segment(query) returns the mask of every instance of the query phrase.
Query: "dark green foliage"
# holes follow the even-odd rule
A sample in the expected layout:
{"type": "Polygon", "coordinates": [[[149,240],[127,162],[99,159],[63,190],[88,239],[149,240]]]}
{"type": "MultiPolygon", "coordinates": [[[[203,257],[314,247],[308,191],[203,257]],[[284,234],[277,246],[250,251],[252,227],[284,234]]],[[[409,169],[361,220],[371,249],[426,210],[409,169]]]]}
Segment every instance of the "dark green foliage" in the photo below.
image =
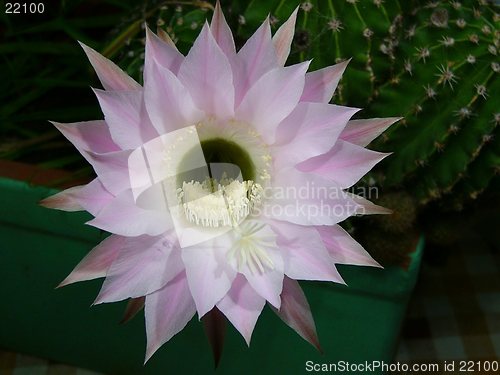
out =
{"type": "Polygon", "coordinates": [[[110,30],[120,23],[124,12],[128,12],[125,2],[108,1],[99,2],[93,1],[81,1],[45,2],[45,13],[33,15],[17,14],[5,14],[2,8],[0,30],[2,37],[0,44],[0,157],[36,163],[43,166],[57,168],[63,167],[89,174],[90,169],[74,149],[53,127],[47,120],[66,122],[89,120],[101,117],[95,99],[89,86],[98,84],[85,56],[77,42],[79,40],[99,49],[107,42],[103,36],[108,35],[110,30]]]}

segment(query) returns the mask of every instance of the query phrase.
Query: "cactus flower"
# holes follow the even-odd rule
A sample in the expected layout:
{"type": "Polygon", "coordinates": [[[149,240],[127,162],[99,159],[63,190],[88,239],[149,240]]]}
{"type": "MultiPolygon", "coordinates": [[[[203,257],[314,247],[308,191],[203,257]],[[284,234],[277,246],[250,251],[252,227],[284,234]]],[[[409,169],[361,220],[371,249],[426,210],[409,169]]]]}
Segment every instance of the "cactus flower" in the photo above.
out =
{"type": "Polygon", "coordinates": [[[343,283],[335,264],[381,266],[337,224],[352,215],[388,212],[364,198],[346,191],[387,155],[366,149],[366,145],[394,122],[396,118],[350,120],[359,109],[328,104],[348,62],[307,73],[309,61],[284,67],[292,44],[297,9],[272,37],[269,21],[265,21],[238,52],[232,35],[218,3],[211,22],[204,25],[188,54],[183,56],[163,31],[156,35],[146,28],[144,84],[140,85],[113,63],[89,47],[82,45],[104,88],[94,90],[104,115],[104,120],[55,125],[93,167],[97,177],[87,185],[70,188],[42,201],[44,206],[68,211],[85,210],[95,217],[87,223],[111,234],[82,260],[61,285],[103,277],[105,281],[94,304],[130,299],[126,315],[131,316],[144,307],[147,338],[146,361],[162,345],[185,327],[195,314],[200,318],[215,312],[231,322],[248,344],[259,316],[267,302],[289,327],[319,348],[314,322],[305,296],[296,280],[314,280],[343,283]]]}

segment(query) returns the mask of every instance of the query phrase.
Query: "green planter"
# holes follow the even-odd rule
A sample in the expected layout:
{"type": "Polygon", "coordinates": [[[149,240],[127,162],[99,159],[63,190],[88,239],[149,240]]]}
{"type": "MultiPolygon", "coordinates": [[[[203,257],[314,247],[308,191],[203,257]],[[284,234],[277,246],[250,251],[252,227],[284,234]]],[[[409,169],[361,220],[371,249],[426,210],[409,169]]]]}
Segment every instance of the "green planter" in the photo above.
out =
{"type": "MultiPolygon", "coordinates": [[[[142,314],[126,325],[119,324],[125,304],[121,303],[90,307],[99,289],[99,281],[82,283],[56,290],[56,286],[103,236],[99,231],[83,224],[89,218],[86,214],[61,212],[38,207],[37,202],[51,193],[48,188],[32,187],[23,182],[0,178],[0,266],[1,270],[0,293],[3,302],[0,311],[0,347],[112,374],[207,374],[213,370],[211,351],[200,323],[194,318],[186,328],[158,351],[144,367],[145,339],[144,322],[142,314]]],[[[234,328],[228,325],[224,352],[217,374],[247,374],[306,373],[306,361],[321,363],[380,361],[391,362],[395,353],[400,329],[408,301],[417,277],[423,245],[421,238],[408,271],[398,268],[379,269],[345,266],[338,267],[350,287],[323,283],[302,283],[311,306],[324,353],[319,353],[284,324],[267,307],[259,320],[249,349],[234,328]]]]}

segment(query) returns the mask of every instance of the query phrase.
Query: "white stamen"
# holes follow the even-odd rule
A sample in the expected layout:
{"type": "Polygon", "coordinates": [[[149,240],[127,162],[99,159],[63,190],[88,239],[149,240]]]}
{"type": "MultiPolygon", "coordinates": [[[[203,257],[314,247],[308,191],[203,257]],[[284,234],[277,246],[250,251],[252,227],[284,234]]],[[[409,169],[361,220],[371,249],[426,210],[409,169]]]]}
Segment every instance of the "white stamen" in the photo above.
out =
{"type": "Polygon", "coordinates": [[[190,222],[194,224],[206,227],[211,227],[236,226],[251,213],[254,207],[261,202],[263,188],[258,184],[250,180],[242,182],[224,177],[218,182],[217,180],[208,178],[201,183],[197,181],[183,182],[183,187],[178,189],[177,194],[179,204],[183,207],[186,219],[190,222]]]}
{"type": "Polygon", "coordinates": [[[252,224],[246,224],[238,227],[237,230],[239,238],[227,254],[228,259],[229,261],[236,260],[237,267],[240,270],[246,265],[252,273],[263,273],[267,270],[265,269],[274,270],[274,264],[266,249],[275,247],[275,239],[270,237],[269,235],[259,235],[258,231],[265,230],[265,225],[257,223],[252,224]]]}

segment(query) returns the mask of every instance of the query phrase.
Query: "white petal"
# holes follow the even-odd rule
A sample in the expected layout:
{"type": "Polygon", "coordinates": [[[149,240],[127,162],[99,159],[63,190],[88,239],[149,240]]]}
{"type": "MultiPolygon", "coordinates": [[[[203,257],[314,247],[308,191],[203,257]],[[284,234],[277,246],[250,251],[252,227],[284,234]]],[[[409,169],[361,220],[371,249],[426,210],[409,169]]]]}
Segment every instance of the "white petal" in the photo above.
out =
{"type": "Polygon", "coordinates": [[[237,107],[240,104],[242,99],[247,93],[250,88],[266,73],[279,66],[275,49],[272,42],[271,35],[271,30],[268,17],[238,52],[237,58],[233,68],[235,72],[235,85],[236,89],[235,96],[235,103],[237,107]]]}
{"type": "Polygon", "coordinates": [[[171,216],[164,206],[157,209],[151,208],[144,208],[138,205],[134,199],[130,190],[121,193],[99,212],[98,216],[86,223],[106,231],[124,236],[131,237],[139,236],[145,234],[152,236],[160,235],[173,227],[171,216]]]}
{"type": "Polygon", "coordinates": [[[87,56],[98,76],[103,86],[107,90],[139,90],[141,86],[116,65],[111,61],[100,54],[93,49],[80,42],[79,43],[84,50],[87,56]]]}
{"type": "Polygon", "coordinates": [[[212,115],[219,119],[231,118],[234,114],[234,88],[232,70],[227,57],[217,44],[206,23],[180,68],[178,76],[180,80],[189,91],[197,107],[202,110],[208,115],[212,115]]]}
{"type": "Polygon", "coordinates": [[[362,119],[349,121],[346,127],[341,133],[340,138],[351,143],[364,147],[366,146],[374,139],[384,132],[390,126],[402,118],[372,118],[370,119],[362,119]]]}
{"type": "Polygon", "coordinates": [[[306,74],[304,90],[300,101],[311,102],[319,102],[328,103],[331,99],[338,84],[350,60],[312,72],[306,74]]]}
{"type": "Polygon", "coordinates": [[[106,91],[94,89],[94,91],[98,99],[113,140],[122,149],[133,149],[140,146],[145,142],[159,135],[152,126],[146,114],[143,99],[143,90],[129,91],[106,91]]]}
{"type": "Polygon", "coordinates": [[[276,50],[277,59],[279,64],[283,66],[285,63],[289,55],[291,46],[293,39],[295,28],[297,14],[299,7],[297,7],[286,22],[279,28],[273,37],[272,41],[276,50]]]}
{"type": "MultiPolygon", "coordinates": [[[[146,39],[145,62],[145,67],[150,65],[156,63],[169,70],[174,74],[177,74],[184,57],[176,48],[167,42],[163,41],[160,37],[156,35],[146,26],[146,39]]],[[[148,81],[150,70],[145,68],[144,73],[145,73],[144,78],[145,82],[148,81]]],[[[156,79],[155,76],[151,76],[151,79],[156,79]]]]}
{"type": "Polygon", "coordinates": [[[186,268],[186,272],[192,296],[196,304],[199,318],[200,318],[212,309],[228,292],[237,273],[227,263],[225,255],[228,249],[212,246],[213,241],[208,241],[203,244],[182,249],[182,258],[186,268]]]}
{"type": "Polygon", "coordinates": [[[236,111],[236,119],[245,121],[252,125],[266,143],[271,144],[275,142],[276,130],[280,122],[290,114],[296,106],[302,92],[304,85],[304,76],[310,62],[306,62],[283,68],[279,68],[272,70],[265,74],[252,86],[243,99],[236,111]]]}
{"type": "Polygon", "coordinates": [[[147,111],[153,125],[157,130],[159,134],[165,134],[187,126],[193,125],[204,117],[202,112],[197,109],[189,92],[174,74],[169,70],[157,64],[151,64],[148,68],[148,74],[156,78],[153,80],[148,80],[145,84],[145,100],[147,111]]]}
{"type": "Polygon", "coordinates": [[[309,173],[304,173],[292,168],[280,170],[273,175],[273,183],[271,191],[266,193],[270,197],[264,202],[263,213],[267,218],[285,221],[301,225],[332,225],[342,221],[358,212],[362,207],[355,201],[352,196],[345,192],[336,184],[317,175],[309,173]]]}
{"type": "Polygon", "coordinates": [[[57,286],[60,287],[77,282],[90,280],[98,278],[105,277],[109,268],[121,250],[124,244],[125,238],[120,236],[112,235],[104,240],[90,251],[79,263],[69,275],[57,286]]]}
{"type": "Polygon", "coordinates": [[[258,295],[255,291],[245,279],[243,275],[239,274],[235,279],[229,292],[216,306],[228,319],[242,335],[249,346],[252,333],[259,316],[265,304],[265,299],[258,295]]]}
{"type": "Polygon", "coordinates": [[[328,250],[331,257],[336,264],[346,264],[362,266],[367,266],[382,267],[379,263],[375,261],[365,249],[346,232],[343,228],[338,225],[330,227],[328,226],[316,227],[316,229],[320,234],[325,245],[328,250]]]}
{"type": "Polygon", "coordinates": [[[320,236],[314,227],[308,227],[284,222],[272,221],[271,224],[274,230],[278,235],[277,241],[284,259],[285,274],[292,279],[301,280],[333,281],[339,283],[345,283],[336,269],[332,260],[320,236]]]}
{"type": "Polygon", "coordinates": [[[119,253],[109,269],[102,287],[94,304],[119,301],[128,298],[137,298],[155,292],[164,286],[184,269],[179,247],[175,242],[175,235],[157,237],[143,236],[129,238],[125,240],[119,253]]]}
{"type": "Polygon", "coordinates": [[[186,277],[183,271],[173,280],[163,288],[156,292],[146,296],[145,309],[147,341],[147,346],[145,362],[147,362],[151,357],[161,346],[184,328],[194,315],[196,311],[195,305],[190,293],[186,277]]]}
{"type": "Polygon", "coordinates": [[[291,114],[281,122],[277,130],[277,145],[272,147],[276,168],[294,166],[299,163],[311,158],[328,152],[335,143],[348,121],[358,110],[355,108],[319,103],[300,102],[291,114]]]}
{"type": "Polygon", "coordinates": [[[338,140],[333,148],[325,154],[314,157],[299,164],[296,168],[302,171],[317,174],[329,180],[335,181],[341,188],[348,188],[352,186],[357,182],[377,164],[391,153],[382,153],[370,150],[350,143],[342,140],[338,140]]]}
{"type": "Polygon", "coordinates": [[[210,29],[215,40],[221,49],[226,55],[228,58],[232,58],[236,53],[236,51],[233,36],[222,11],[219,0],[216,4],[212,20],[210,25],[210,29]]]}

